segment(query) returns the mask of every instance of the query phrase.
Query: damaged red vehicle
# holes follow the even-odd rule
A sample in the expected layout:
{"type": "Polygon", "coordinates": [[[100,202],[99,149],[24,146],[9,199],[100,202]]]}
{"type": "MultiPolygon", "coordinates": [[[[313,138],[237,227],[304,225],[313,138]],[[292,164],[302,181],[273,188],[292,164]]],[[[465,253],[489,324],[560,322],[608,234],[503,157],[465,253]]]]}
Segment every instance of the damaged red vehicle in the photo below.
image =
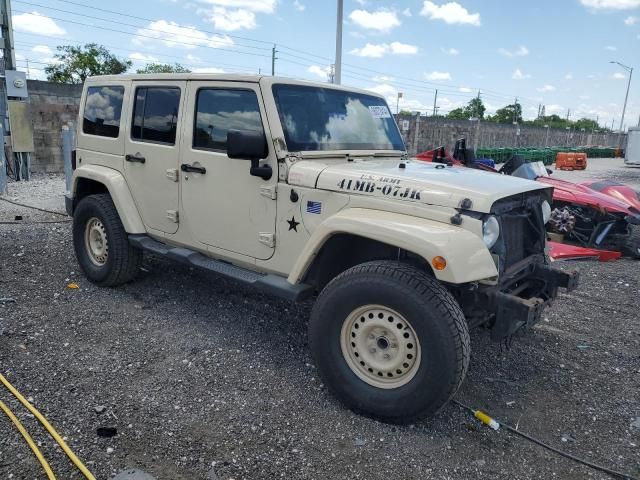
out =
{"type": "Polygon", "coordinates": [[[521,157],[515,156],[505,162],[499,171],[484,163],[476,161],[471,151],[467,149],[463,138],[456,143],[453,156],[448,155],[443,147],[419,154],[415,158],[424,161],[432,161],[474,168],[539,181],[554,187],[552,210],[547,227],[548,232],[559,235],[563,242],[588,248],[620,251],[625,256],[640,259],[640,197],[632,188],[612,181],[600,181],[578,184],[550,177],[551,172],[540,162],[528,163],[521,157]]]}

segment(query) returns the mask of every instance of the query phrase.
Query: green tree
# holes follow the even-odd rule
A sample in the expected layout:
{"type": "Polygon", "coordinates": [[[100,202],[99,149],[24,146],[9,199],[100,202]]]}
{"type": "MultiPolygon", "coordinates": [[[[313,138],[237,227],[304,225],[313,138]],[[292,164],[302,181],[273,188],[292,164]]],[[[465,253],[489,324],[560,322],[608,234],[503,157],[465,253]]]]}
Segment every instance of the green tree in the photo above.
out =
{"type": "Polygon", "coordinates": [[[72,83],[74,84],[83,83],[87,77],[98,75],[121,74],[125,72],[131,67],[132,63],[130,60],[120,59],[113,55],[103,46],[93,43],[82,46],[66,45],[56,47],[58,52],[53,56],[57,59],[57,63],[45,67],[45,72],[49,81],[59,83],[72,83]]]}
{"type": "Polygon", "coordinates": [[[463,120],[469,118],[467,115],[466,109],[462,107],[460,107],[450,111],[447,116],[447,118],[463,120]]]}
{"type": "Polygon", "coordinates": [[[488,117],[487,121],[492,121],[498,123],[508,123],[510,124],[515,121],[522,124],[522,106],[518,103],[514,103],[497,110],[493,116],[488,117]]]}
{"type": "Polygon", "coordinates": [[[448,118],[457,119],[463,119],[478,118],[483,119],[486,108],[482,101],[479,97],[475,97],[464,107],[457,108],[449,112],[447,116],[448,118]]]}
{"type": "Polygon", "coordinates": [[[136,71],[139,74],[164,73],[190,73],[191,70],[178,63],[170,64],[149,63],[145,65],[145,67],[136,71]]]}

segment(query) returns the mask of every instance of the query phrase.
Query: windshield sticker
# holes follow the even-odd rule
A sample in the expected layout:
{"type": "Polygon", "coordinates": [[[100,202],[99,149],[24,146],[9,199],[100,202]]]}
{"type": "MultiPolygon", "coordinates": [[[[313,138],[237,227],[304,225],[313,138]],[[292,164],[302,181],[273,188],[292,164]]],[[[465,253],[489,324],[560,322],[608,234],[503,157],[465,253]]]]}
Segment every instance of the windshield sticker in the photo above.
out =
{"type": "Polygon", "coordinates": [[[368,107],[373,117],[376,118],[382,119],[383,118],[391,118],[391,115],[388,108],[383,105],[379,105],[381,106],[370,106],[368,107]]]}
{"type": "Polygon", "coordinates": [[[421,190],[409,187],[403,187],[397,184],[393,184],[385,183],[384,185],[380,185],[373,181],[346,179],[346,178],[339,181],[337,185],[340,189],[349,191],[375,194],[378,192],[384,196],[413,199],[414,200],[420,200],[420,194],[421,190]]]}

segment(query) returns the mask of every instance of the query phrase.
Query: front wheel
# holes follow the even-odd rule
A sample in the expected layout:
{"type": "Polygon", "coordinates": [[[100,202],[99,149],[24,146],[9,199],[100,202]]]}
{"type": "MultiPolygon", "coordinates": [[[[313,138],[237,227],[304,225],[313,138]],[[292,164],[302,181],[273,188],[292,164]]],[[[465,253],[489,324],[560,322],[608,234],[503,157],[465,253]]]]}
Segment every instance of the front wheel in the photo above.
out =
{"type": "Polygon", "coordinates": [[[127,282],[133,279],[139,269],[143,253],[129,244],[128,237],[111,198],[108,194],[97,194],[88,196],[82,199],[75,210],[73,220],[73,237],[75,253],[81,268],[88,279],[99,286],[116,286],[127,282]]]}
{"type": "Polygon", "coordinates": [[[631,231],[625,243],[622,248],[623,254],[632,258],[640,259],[640,226],[631,226],[631,231]]]}
{"type": "Polygon", "coordinates": [[[353,267],[331,281],[321,293],[314,307],[309,326],[309,336],[311,351],[320,375],[326,384],[343,403],[353,410],[394,423],[409,423],[435,414],[455,393],[461,384],[468,368],[470,349],[468,329],[463,313],[452,295],[434,278],[414,267],[394,261],[375,261],[353,267]]]}

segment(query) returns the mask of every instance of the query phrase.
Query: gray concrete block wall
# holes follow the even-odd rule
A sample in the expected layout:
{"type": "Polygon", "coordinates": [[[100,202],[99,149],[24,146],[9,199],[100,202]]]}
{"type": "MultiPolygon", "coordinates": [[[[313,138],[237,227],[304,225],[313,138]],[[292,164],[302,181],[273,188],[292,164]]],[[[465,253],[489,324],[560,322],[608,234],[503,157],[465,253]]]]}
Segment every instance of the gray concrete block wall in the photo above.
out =
{"type": "Polygon", "coordinates": [[[619,141],[624,146],[627,137],[623,135],[621,139],[618,134],[595,133],[576,131],[568,131],[564,129],[547,129],[543,127],[506,125],[484,122],[477,123],[467,120],[455,120],[443,118],[421,117],[400,115],[398,119],[398,124],[401,128],[406,144],[411,155],[442,146],[451,149],[458,138],[465,137],[467,141],[467,147],[473,147],[477,135],[477,147],[529,147],[562,146],[575,147],[589,145],[618,146],[619,141]],[[409,129],[402,130],[403,120],[409,121],[409,129]]]}
{"type": "Polygon", "coordinates": [[[82,89],[82,85],[62,84],[48,82],[44,81],[28,80],[28,84],[30,107],[30,114],[33,122],[35,151],[32,156],[32,172],[63,172],[61,128],[69,122],[77,122],[78,113],[82,89]]]}

